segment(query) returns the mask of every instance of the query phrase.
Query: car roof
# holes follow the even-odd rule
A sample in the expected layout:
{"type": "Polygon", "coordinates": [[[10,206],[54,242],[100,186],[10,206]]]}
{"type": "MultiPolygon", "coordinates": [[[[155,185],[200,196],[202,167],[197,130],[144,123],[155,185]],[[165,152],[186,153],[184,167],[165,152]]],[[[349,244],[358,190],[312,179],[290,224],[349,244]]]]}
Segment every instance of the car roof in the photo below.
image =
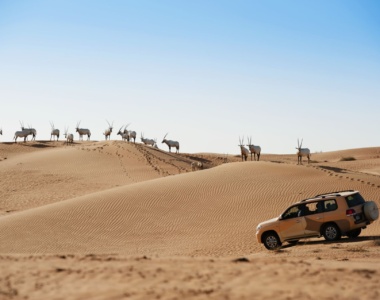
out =
{"type": "Polygon", "coordinates": [[[330,192],[326,193],[317,195],[311,198],[304,199],[296,203],[307,203],[316,201],[324,199],[330,199],[335,198],[341,196],[345,197],[353,194],[358,193],[358,191],[352,190],[346,190],[342,191],[330,192]]]}

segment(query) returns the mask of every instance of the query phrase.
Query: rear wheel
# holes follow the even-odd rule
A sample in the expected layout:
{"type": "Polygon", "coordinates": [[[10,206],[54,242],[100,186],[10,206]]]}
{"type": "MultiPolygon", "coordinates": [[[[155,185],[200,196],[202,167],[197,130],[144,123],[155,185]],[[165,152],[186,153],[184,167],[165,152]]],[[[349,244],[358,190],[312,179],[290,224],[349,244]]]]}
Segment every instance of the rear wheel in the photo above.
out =
{"type": "Polygon", "coordinates": [[[282,244],[278,236],[275,232],[269,232],[264,235],[263,240],[264,246],[269,250],[275,250],[279,248],[282,244]]]}
{"type": "Polygon", "coordinates": [[[355,238],[359,236],[361,232],[361,228],[359,228],[354,230],[353,230],[347,233],[347,236],[350,238],[355,238]]]}
{"type": "Polygon", "coordinates": [[[340,230],[336,224],[331,223],[326,225],[325,225],[322,231],[322,234],[327,241],[335,241],[340,239],[341,238],[341,234],[340,230]]]}

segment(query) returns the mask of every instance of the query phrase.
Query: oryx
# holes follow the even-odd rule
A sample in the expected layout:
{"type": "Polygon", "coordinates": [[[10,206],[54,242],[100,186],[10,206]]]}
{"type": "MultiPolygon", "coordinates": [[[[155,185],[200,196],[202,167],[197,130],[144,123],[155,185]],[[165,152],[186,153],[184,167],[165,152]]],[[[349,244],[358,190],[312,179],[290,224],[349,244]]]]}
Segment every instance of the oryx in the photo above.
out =
{"type": "Polygon", "coordinates": [[[113,127],[113,123],[112,121],[112,125],[107,121],[109,120],[106,120],[109,126],[105,131],[103,134],[105,135],[105,139],[107,140],[107,137],[110,141],[110,136],[112,132],[113,127]]]}
{"type": "Polygon", "coordinates": [[[137,136],[136,132],[131,130],[127,130],[127,128],[130,124],[130,123],[126,125],[124,129],[124,134],[127,134],[127,139],[128,143],[132,138],[134,142],[135,144],[136,136],[137,136]]]}
{"type": "Polygon", "coordinates": [[[123,141],[126,141],[128,138],[128,133],[124,133],[125,131],[125,129],[122,131],[123,126],[121,126],[117,134],[118,135],[120,135],[121,136],[123,141]]]}
{"type": "MultiPolygon", "coordinates": [[[[23,124],[23,122],[20,122],[21,127],[22,131],[27,130],[29,131],[29,134],[27,135],[32,135],[32,139],[31,139],[32,141],[35,140],[36,135],[37,133],[36,129],[30,127],[32,126],[28,125],[29,127],[30,128],[25,128],[23,124]]],[[[27,137],[26,138],[27,140],[27,137]]]]}
{"type": "Polygon", "coordinates": [[[22,137],[24,138],[24,142],[26,142],[27,136],[31,134],[32,134],[30,129],[24,129],[21,131],[16,131],[14,137],[15,143],[17,142],[17,138],[22,137]]]}
{"type": "Polygon", "coordinates": [[[302,157],[305,156],[308,158],[308,163],[310,163],[310,159],[311,155],[310,150],[307,148],[301,148],[302,146],[303,139],[301,140],[301,144],[299,143],[299,139],[297,139],[298,145],[299,146],[295,148],[298,150],[297,155],[298,159],[298,163],[296,164],[302,164],[302,157]]]}
{"type": "Polygon", "coordinates": [[[176,149],[176,153],[179,153],[179,148],[180,146],[178,141],[167,140],[165,139],[168,134],[168,132],[164,137],[162,143],[166,143],[167,144],[169,148],[169,152],[171,152],[171,147],[175,147],[176,149]]]}
{"type": "Polygon", "coordinates": [[[144,134],[142,132],[141,135],[141,140],[145,145],[149,145],[153,147],[155,143],[155,140],[151,139],[144,138],[144,134]]]}
{"type": "Polygon", "coordinates": [[[66,143],[67,145],[72,144],[73,144],[74,139],[74,135],[72,133],[68,133],[68,128],[65,128],[65,132],[64,135],[66,139],[66,143]]]}
{"type": "Polygon", "coordinates": [[[239,143],[241,143],[237,146],[239,146],[241,151],[241,155],[242,161],[247,161],[247,160],[249,154],[249,150],[248,149],[244,147],[244,137],[241,139],[239,136],[239,143]]]}
{"type": "Polygon", "coordinates": [[[60,133],[60,130],[59,129],[55,129],[54,127],[54,123],[52,122],[50,122],[51,128],[51,135],[50,142],[54,135],[55,136],[57,137],[57,141],[58,141],[60,133]]]}
{"type": "Polygon", "coordinates": [[[257,145],[253,145],[251,141],[252,138],[249,138],[248,141],[248,145],[246,145],[249,149],[251,153],[251,162],[252,160],[252,154],[254,154],[254,159],[256,162],[256,154],[257,156],[257,161],[259,161],[261,152],[261,147],[257,145]]]}
{"type": "Polygon", "coordinates": [[[90,140],[91,133],[92,132],[88,129],[79,128],[80,122],[81,121],[79,121],[76,126],[76,132],[80,133],[79,134],[79,140],[82,140],[83,142],[83,135],[87,135],[88,137],[87,141],[88,140],[90,140]]]}

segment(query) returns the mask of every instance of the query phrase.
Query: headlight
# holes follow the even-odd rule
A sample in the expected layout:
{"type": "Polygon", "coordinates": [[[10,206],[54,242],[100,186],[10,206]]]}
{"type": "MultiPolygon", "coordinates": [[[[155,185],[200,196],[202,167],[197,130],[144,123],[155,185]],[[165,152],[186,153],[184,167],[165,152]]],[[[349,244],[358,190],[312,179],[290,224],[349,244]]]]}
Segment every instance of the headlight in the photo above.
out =
{"type": "Polygon", "coordinates": [[[259,231],[262,227],[262,225],[258,225],[256,229],[256,231],[259,231]]]}

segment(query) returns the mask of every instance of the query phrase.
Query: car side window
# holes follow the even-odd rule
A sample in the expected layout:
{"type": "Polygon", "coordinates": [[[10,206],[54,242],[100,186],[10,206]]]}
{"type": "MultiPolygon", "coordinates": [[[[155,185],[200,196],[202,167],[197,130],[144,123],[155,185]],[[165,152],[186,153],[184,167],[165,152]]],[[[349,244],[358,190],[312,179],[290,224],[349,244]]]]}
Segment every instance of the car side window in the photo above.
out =
{"type": "Polygon", "coordinates": [[[321,206],[317,204],[319,203],[317,202],[313,202],[305,204],[303,210],[302,208],[303,214],[301,215],[310,215],[315,214],[320,212],[320,210],[318,206],[321,206]]]}
{"type": "Polygon", "coordinates": [[[324,201],[324,211],[332,211],[337,209],[337,204],[335,199],[331,200],[328,200],[324,201]]]}

